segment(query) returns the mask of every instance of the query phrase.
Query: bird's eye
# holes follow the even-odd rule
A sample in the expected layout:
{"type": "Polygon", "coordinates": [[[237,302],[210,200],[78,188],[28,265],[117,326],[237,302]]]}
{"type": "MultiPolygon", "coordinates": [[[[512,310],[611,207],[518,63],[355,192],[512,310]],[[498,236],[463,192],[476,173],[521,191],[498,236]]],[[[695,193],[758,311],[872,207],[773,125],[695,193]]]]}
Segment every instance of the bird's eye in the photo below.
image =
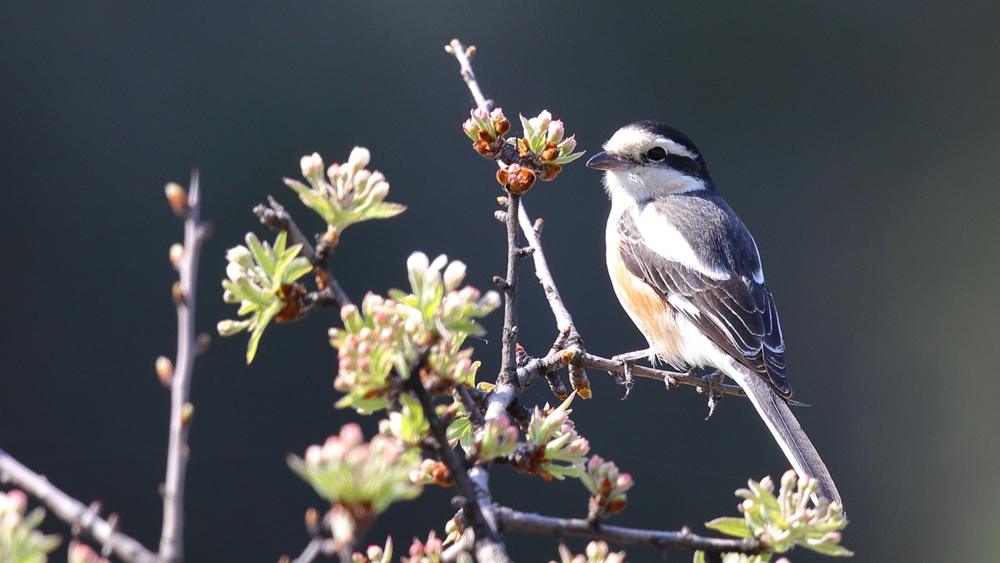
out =
{"type": "Polygon", "coordinates": [[[648,150],[645,154],[646,159],[651,162],[660,162],[664,161],[667,157],[667,153],[664,148],[658,146],[652,148],[648,150]]]}

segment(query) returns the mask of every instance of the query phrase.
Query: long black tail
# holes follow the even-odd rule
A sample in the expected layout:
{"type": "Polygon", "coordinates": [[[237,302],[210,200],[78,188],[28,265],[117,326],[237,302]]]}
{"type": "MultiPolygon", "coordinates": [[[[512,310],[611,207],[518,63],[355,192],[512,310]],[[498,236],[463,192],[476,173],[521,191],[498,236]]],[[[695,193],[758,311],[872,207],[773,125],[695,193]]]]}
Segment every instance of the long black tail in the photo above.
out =
{"type": "Polygon", "coordinates": [[[761,417],[795,470],[800,475],[807,475],[817,480],[821,495],[842,505],[842,500],[835,484],[824,462],[786,403],[773,392],[767,384],[757,376],[742,369],[732,370],[739,373],[728,373],[746,392],[761,417]]]}

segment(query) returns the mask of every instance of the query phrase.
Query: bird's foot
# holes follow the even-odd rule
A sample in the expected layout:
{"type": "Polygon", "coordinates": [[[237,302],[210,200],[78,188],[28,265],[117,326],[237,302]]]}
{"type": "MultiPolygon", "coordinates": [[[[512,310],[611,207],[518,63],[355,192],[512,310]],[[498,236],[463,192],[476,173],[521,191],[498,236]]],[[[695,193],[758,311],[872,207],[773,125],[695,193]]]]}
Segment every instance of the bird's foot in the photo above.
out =
{"type": "Polygon", "coordinates": [[[625,394],[622,398],[623,401],[628,398],[632,389],[634,384],[633,373],[634,362],[639,359],[655,357],[655,352],[651,349],[645,349],[621,354],[611,357],[613,361],[622,363],[623,369],[622,375],[618,382],[625,387],[625,394]]]}
{"type": "MultiPolygon", "coordinates": [[[[702,377],[708,384],[706,391],[708,395],[708,405],[709,411],[705,420],[709,420],[712,416],[716,407],[725,394],[723,387],[724,374],[720,370],[717,370],[702,377]]],[[[696,371],[697,367],[691,371],[696,371]]]]}

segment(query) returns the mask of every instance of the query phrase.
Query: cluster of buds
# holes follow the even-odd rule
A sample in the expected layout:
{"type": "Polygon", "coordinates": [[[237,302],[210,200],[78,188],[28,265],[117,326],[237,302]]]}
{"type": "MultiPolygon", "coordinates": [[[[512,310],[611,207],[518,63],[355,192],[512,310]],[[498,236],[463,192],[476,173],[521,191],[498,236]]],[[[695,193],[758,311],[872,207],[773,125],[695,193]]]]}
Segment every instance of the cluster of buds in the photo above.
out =
{"type": "Polygon", "coordinates": [[[330,526],[338,540],[350,539],[355,527],[363,527],[395,501],[411,499],[420,494],[421,488],[410,481],[410,473],[419,466],[419,452],[412,450],[405,450],[392,438],[381,435],[374,436],[370,443],[364,443],[361,427],[354,423],[343,426],[338,436],[330,436],[323,445],[312,445],[306,451],[304,458],[289,455],[288,462],[291,469],[314,488],[319,495],[329,501],[334,509],[328,517],[332,519],[330,526]]]}
{"type": "Polygon", "coordinates": [[[542,111],[538,116],[529,119],[520,117],[524,133],[523,138],[507,140],[503,137],[510,129],[510,123],[499,107],[490,113],[478,108],[471,111],[471,117],[463,125],[463,130],[473,142],[473,148],[484,157],[499,161],[504,165],[496,174],[497,181],[512,195],[522,195],[530,189],[536,177],[544,181],[553,180],[564,165],[580,157],[583,153],[574,153],[577,144],[573,135],[566,139],[563,121],[553,120],[549,111],[542,111]]]}
{"type": "Polygon", "coordinates": [[[346,305],[340,310],[344,329],[330,329],[331,344],[338,349],[338,373],[334,381],[334,388],[346,394],[337,404],[338,408],[352,407],[365,414],[388,407],[393,386],[389,376],[393,368],[406,369],[406,356],[403,346],[405,339],[404,319],[394,313],[398,303],[370,293],[363,298],[361,311],[354,305],[346,305]]]}
{"type": "Polygon", "coordinates": [[[744,499],[739,506],[744,518],[720,518],[705,524],[710,528],[732,535],[744,537],[756,537],[776,553],[786,552],[796,545],[830,556],[851,556],[852,552],[840,545],[841,531],[848,524],[840,504],[822,498],[816,503],[812,502],[819,490],[817,482],[812,477],[800,477],[790,469],[782,477],[778,494],[774,494],[774,483],[770,477],[765,477],[759,482],[749,480],[747,489],[739,489],[735,494],[744,499]]]}
{"type": "Polygon", "coordinates": [[[421,542],[419,539],[415,538],[409,549],[409,557],[401,557],[401,563],[439,563],[442,561],[443,549],[443,542],[437,538],[433,529],[429,534],[426,542],[421,542]]]}
{"type": "Polygon", "coordinates": [[[392,217],[406,210],[402,204],[383,202],[389,191],[389,184],[379,171],[369,171],[366,167],[370,161],[370,152],[364,147],[355,147],[351,152],[347,162],[342,164],[333,163],[324,171],[324,162],[318,153],[301,157],[300,163],[302,175],[310,182],[308,186],[296,180],[285,178],[284,183],[298,193],[302,202],[320,215],[328,225],[323,240],[332,245],[336,244],[343,229],[352,224],[365,220],[392,217]]]}
{"type": "Polygon", "coordinates": [[[463,125],[463,130],[473,142],[473,148],[481,155],[487,158],[498,159],[505,142],[504,136],[510,129],[511,125],[509,120],[505,117],[501,108],[497,108],[490,112],[478,108],[471,110],[471,116],[463,125]]]}
{"type": "Polygon", "coordinates": [[[627,503],[626,492],[634,485],[630,474],[621,472],[613,462],[605,460],[599,456],[593,455],[587,463],[585,472],[579,477],[591,495],[588,516],[592,520],[616,514],[624,510],[627,503]]]}
{"type": "Polygon", "coordinates": [[[544,411],[536,407],[531,416],[526,434],[526,443],[514,455],[514,465],[521,471],[540,474],[544,479],[572,477],[577,478],[584,472],[584,464],[589,448],[588,441],[577,433],[573,421],[569,419],[569,406],[575,396],[574,392],[564,402],[554,409],[546,405],[544,411]]]}
{"type": "Polygon", "coordinates": [[[421,463],[418,469],[414,470],[410,476],[412,482],[421,485],[433,484],[449,488],[452,484],[452,478],[450,473],[445,464],[442,462],[431,459],[424,459],[421,463]]]}
{"type": "Polygon", "coordinates": [[[574,555],[565,544],[560,544],[559,549],[560,559],[560,563],[625,563],[625,552],[611,552],[608,544],[602,541],[589,542],[585,550],[585,554],[574,555]]]}
{"type": "Polygon", "coordinates": [[[497,181],[512,195],[519,196],[527,192],[532,186],[536,176],[534,172],[527,168],[517,163],[513,163],[498,170],[496,174],[497,181]]]}
{"type": "Polygon", "coordinates": [[[575,136],[564,138],[565,133],[563,121],[559,120],[553,120],[550,112],[544,110],[537,116],[530,119],[520,116],[524,134],[524,138],[517,140],[518,152],[522,157],[533,156],[541,166],[538,175],[539,179],[546,181],[553,179],[561,170],[561,166],[579,158],[583,153],[573,153],[576,146],[575,136]]]}
{"type": "Polygon", "coordinates": [[[223,298],[225,302],[240,305],[238,315],[250,315],[244,320],[224,320],[218,323],[217,330],[223,336],[229,336],[245,330],[251,333],[247,353],[247,364],[253,360],[261,336],[268,323],[273,319],[283,322],[296,320],[301,317],[300,306],[306,289],[295,281],[313,269],[306,257],[298,256],[301,245],[286,247],[287,235],[283,230],[277,237],[273,246],[261,242],[252,232],[245,236],[246,246],[237,246],[227,251],[227,279],[222,282],[224,289],[223,298]]]}
{"type": "Polygon", "coordinates": [[[383,547],[373,544],[369,546],[364,554],[355,552],[352,556],[352,563],[391,563],[392,557],[393,546],[391,537],[387,537],[386,545],[383,547]]]}
{"type": "Polygon", "coordinates": [[[361,311],[350,305],[341,310],[344,329],[330,329],[331,344],[338,349],[340,359],[338,375],[334,384],[336,389],[347,394],[338,403],[339,407],[352,407],[362,412],[371,412],[388,406],[393,384],[392,373],[402,378],[409,377],[412,362],[422,353],[427,353],[427,366],[419,375],[425,385],[438,392],[444,392],[457,384],[472,384],[480,363],[471,361],[471,350],[460,348],[468,335],[483,335],[484,329],[474,320],[484,316],[499,306],[500,297],[494,290],[483,294],[471,287],[458,288],[465,276],[465,265],[457,261],[449,263],[443,254],[432,262],[420,252],[412,254],[407,263],[412,293],[392,289],[388,299],[370,294],[363,301],[361,311]]]}
{"type": "Polygon", "coordinates": [[[22,490],[15,489],[5,492],[0,491],[0,559],[7,561],[46,561],[46,555],[57,547],[60,542],[58,536],[41,534],[37,529],[44,519],[45,511],[38,507],[25,516],[28,500],[27,496],[22,490]]]}
{"type": "Polygon", "coordinates": [[[517,427],[513,425],[507,415],[501,415],[488,420],[475,434],[474,451],[480,461],[487,462],[499,457],[503,457],[513,454],[517,448],[519,435],[517,427]]]}

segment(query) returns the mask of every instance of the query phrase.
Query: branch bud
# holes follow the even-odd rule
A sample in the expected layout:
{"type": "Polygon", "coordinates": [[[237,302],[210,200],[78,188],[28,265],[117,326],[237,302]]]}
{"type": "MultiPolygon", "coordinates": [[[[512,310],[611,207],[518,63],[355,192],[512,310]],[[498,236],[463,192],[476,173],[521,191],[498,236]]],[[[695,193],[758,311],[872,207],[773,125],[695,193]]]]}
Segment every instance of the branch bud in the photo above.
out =
{"type": "Polygon", "coordinates": [[[179,184],[173,183],[168,183],[165,188],[165,193],[169,204],[174,214],[180,217],[186,217],[189,211],[188,202],[188,194],[179,184]]]}
{"type": "Polygon", "coordinates": [[[168,358],[164,356],[159,356],[155,363],[155,369],[157,377],[163,386],[169,388],[171,385],[172,379],[174,372],[174,367],[172,361],[168,358]]]}

